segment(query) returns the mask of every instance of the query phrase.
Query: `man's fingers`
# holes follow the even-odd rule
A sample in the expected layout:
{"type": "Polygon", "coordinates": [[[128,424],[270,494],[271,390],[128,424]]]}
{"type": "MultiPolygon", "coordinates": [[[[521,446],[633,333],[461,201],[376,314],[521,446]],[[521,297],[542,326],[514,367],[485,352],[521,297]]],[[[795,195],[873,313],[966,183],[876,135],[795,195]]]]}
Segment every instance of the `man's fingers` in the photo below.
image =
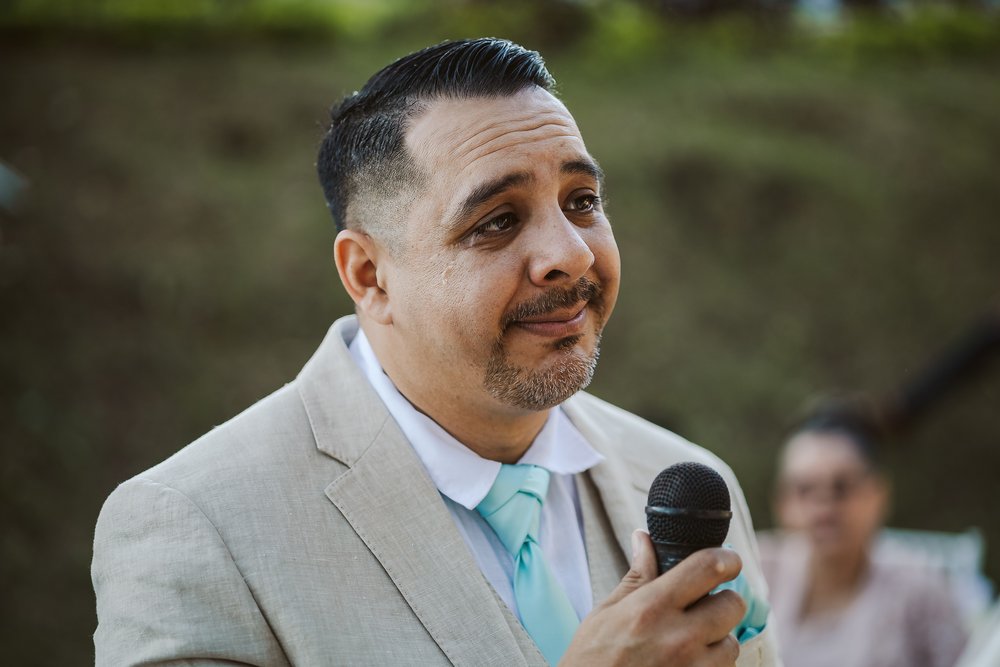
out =
{"type": "Polygon", "coordinates": [[[641,530],[635,530],[632,535],[633,558],[631,567],[620,583],[602,604],[610,605],[619,601],[640,587],[656,579],[657,575],[657,564],[655,552],[649,534],[641,530]]]}
{"type": "Polygon", "coordinates": [[[746,613],[747,605],[739,594],[730,590],[725,590],[705,597],[688,608],[687,613],[696,626],[702,629],[702,638],[706,644],[712,644],[725,638],[741,620],[746,613]]]}
{"type": "Polygon", "coordinates": [[[673,575],[675,579],[670,585],[673,606],[685,608],[695,603],[720,584],[733,579],[738,575],[742,567],[742,562],[736,551],[720,548],[698,550],[685,559],[664,576],[673,575]]]}
{"type": "MultiPolygon", "coordinates": [[[[720,584],[733,579],[739,574],[743,563],[735,551],[719,548],[697,550],[644,589],[642,595],[649,598],[648,603],[655,604],[652,599],[657,599],[660,605],[681,609],[688,607],[703,597],[720,584]]],[[[654,567],[655,571],[655,552],[653,552],[654,567]]]]}
{"type": "Polygon", "coordinates": [[[704,661],[698,663],[699,665],[703,664],[715,667],[731,667],[735,665],[740,653],[740,647],[738,642],[733,635],[728,635],[723,639],[708,646],[706,655],[704,661]]]}
{"type": "Polygon", "coordinates": [[[745,614],[746,606],[739,594],[729,590],[707,595],[714,587],[737,576],[741,568],[740,558],[734,551],[723,549],[707,549],[696,552],[665,574],[657,577],[657,559],[650,536],[642,530],[632,535],[633,549],[632,567],[609,597],[583,621],[564,658],[567,664],[618,664],[620,658],[629,657],[630,664],[682,664],[700,667],[733,666],[739,654],[739,645],[730,633],[745,614]]]}

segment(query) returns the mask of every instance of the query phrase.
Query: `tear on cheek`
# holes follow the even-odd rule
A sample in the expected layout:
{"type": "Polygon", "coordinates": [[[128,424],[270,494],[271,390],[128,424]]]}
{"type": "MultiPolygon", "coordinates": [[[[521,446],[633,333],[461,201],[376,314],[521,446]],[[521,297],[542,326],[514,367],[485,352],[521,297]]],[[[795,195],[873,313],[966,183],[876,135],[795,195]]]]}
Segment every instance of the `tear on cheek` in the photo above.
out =
{"type": "Polygon", "coordinates": [[[448,285],[447,284],[450,276],[453,271],[454,267],[454,262],[447,264],[447,266],[441,271],[439,283],[442,286],[448,285]]]}

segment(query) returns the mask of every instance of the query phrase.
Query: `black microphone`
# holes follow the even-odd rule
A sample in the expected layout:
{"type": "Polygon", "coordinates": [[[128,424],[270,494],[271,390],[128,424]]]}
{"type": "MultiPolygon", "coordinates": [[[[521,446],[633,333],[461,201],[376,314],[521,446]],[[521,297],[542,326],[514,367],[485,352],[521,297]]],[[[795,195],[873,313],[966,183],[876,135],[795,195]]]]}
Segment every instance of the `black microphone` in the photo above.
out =
{"type": "Polygon", "coordinates": [[[694,462],[682,462],[670,466],[657,475],[649,490],[646,512],[648,529],[656,551],[659,574],[665,572],[698,549],[720,547],[727,536],[731,514],[729,489],[722,477],[710,467],[694,462]]]}

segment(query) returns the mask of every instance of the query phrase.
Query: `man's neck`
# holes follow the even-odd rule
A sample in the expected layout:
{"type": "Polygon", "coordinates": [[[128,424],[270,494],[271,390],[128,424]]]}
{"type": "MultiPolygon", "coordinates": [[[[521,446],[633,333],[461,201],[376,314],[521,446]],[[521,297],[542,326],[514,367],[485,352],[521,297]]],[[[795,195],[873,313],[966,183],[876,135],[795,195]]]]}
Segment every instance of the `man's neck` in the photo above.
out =
{"type": "Polygon", "coordinates": [[[431,419],[458,441],[483,458],[504,463],[516,463],[524,455],[544,426],[551,410],[533,411],[501,405],[484,391],[478,398],[465,389],[457,387],[430,392],[418,378],[412,378],[392,354],[381,344],[376,335],[368,333],[367,337],[378,362],[401,395],[417,410],[431,419]]]}
{"type": "Polygon", "coordinates": [[[550,411],[532,412],[521,414],[490,414],[471,409],[469,405],[452,400],[434,401],[431,405],[412,399],[413,392],[408,394],[406,387],[399,384],[390,372],[385,370],[400,392],[417,410],[426,415],[457,440],[483,458],[504,463],[515,463],[523,456],[544,426],[550,411]]]}

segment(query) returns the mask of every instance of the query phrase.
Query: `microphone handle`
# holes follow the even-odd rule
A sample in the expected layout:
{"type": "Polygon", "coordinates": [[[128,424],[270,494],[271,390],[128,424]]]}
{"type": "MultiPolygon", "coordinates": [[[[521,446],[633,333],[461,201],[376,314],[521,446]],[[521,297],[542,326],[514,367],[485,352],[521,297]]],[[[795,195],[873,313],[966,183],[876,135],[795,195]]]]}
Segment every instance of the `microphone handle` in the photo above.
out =
{"type": "Polygon", "coordinates": [[[657,558],[658,568],[658,573],[662,574],[673,568],[685,558],[694,552],[703,548],[716,547],[720,545],[699,545],[683,544],[663,541],[659,541],[654,539],[653,542],[657,558]]]}

